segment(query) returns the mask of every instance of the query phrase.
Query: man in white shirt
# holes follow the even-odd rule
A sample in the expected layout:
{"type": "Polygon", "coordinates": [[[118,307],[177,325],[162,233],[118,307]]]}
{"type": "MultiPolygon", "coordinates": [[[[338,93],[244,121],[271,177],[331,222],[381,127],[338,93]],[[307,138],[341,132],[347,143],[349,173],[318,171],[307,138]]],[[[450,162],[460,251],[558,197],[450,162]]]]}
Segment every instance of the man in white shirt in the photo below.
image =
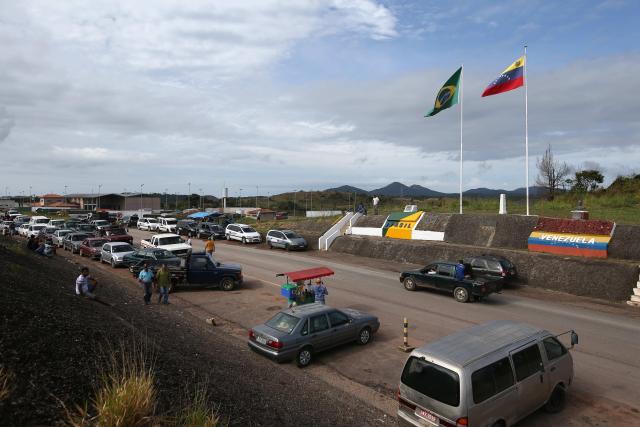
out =
{"type": "Polygon", "coordinates": [[[96,289],[97,281],[93,277],[89,276],[89,270],[86,266],[81,269],[81,273],[76,280],[76,294],[79,296],[83,296],[87,297],[91,299],[95,299],[97,297],[94,293],[95,287],[96,289]]]}

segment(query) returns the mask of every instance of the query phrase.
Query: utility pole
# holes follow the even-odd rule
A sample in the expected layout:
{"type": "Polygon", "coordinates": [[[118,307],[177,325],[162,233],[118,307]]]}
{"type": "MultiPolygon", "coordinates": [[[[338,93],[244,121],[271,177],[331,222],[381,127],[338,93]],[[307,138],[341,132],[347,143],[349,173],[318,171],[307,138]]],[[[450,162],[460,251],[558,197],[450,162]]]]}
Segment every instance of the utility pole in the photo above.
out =
{"type": "Polygon", "coordinates": [[[294,212],[293,216],[295,219],[296,215],[296,201],[297,191],[299,190],[294,190],[294,204],[293,208],[294,212]]]}
{"type": "Polygon", "coordinates": [[[255,196],[256,204],[256,210],[258,207],[258,197],[259,187],[260,186],[256,185],[256,198],[255,196]]]}
{"type": "Polygon", "coordinates": [[[190,209],[191,207],[191,184],[192,183],[188,182],[188,196],[187,209],[190,209]]]}
{"type": "Polygon", "coordinates": [[[165,202],[164,206],[165,210],[169,210],[168,207],[168,197],[167,193],[168,189],[166,187],[164,192],[165,194],[165,202]]]}
{"type": "Polygon", "coordinates": [[[98,185],[98,198],[97,209],[100,209],[100,202],[101,190],[102,184],[98,185]]]}
{"type": "Polygon", "coordinates": [[[240,188],[239,191],[239,207],[242,207],[242,190],[244,189],[240,188]]]}
{"type": "Polygon", "coordinates": [[[313,211],[313,202],[312,195],[313,197],[313,192],[314,191],[310,192],[310,211],[313,211]]]}
{"type": "Polygon", "coordinates": [[[200,188],[199,187],[200,203],[200,210],[203,210],[203,201],[202,194],[203,190],[200,188]]]}
{"type": "Polygon", "coordinates": [[[142,200],[143,188],[144,184],[140,184],[140,211],[142,216],[142,204],[143,204],[142,200]]]}

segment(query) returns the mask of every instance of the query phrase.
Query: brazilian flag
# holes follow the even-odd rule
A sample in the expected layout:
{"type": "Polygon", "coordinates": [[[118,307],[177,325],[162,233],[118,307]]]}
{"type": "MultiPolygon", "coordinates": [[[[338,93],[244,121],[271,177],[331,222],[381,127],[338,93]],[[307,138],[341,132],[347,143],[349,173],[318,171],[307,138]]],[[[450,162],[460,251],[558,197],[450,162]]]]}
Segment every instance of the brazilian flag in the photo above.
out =
{"type": "Polygon", "coordinates": [[[461,72],[463,71],[461,66],[445,83],[438,93],[436,97],[434,108],[423,117],[428,117],[433,116],[445,109],[449,108],[458,103],[458,95],[461,72]]]}

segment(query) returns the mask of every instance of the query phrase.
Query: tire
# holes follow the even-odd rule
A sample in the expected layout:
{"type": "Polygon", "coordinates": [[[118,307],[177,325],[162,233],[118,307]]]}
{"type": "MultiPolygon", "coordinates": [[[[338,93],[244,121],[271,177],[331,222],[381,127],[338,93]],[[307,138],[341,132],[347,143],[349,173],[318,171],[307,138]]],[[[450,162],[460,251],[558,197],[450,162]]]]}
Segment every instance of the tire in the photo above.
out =
{"type": "Polygon", "coordinates": [[[225,239],[228,241],[230,241],[230,235],[226,234],[225,235],[225,239]]]}
{"type": "Polygon", "coordinates": [[[357,343],[360,345],[365,345],[369,343],[371,341],[372,337],[371,329],[369,327],[365,327],[360,330],[358,337],[357,343]]]}
{"type": "Polygon", "coordinates": [[[198,232],[196,235],[196,238],[201,239],[201,233],[198,232]]]}
{"type": "Polygon", "coordinates": [[[232,278],[228,277],[226,277],[221,280],[220,284],[220,288],[224,291],[230,291],[234,289],[235,289],[235,284],[232,278]]]}
{"type": "Polygon", "coordinates": [[[273,247],[270,241],[267,241],[267,245],[269,249],[273,249],[273,247]]]}
{"type": "Polygon", "coordinates": [[[564,409],[566,402],[566,391],[561,385],[556,386],[548,400],[545,404],[544,410],[549,413],[556,413],[560,412],[564,409]]]}
{"type": "Polygon", "coordinates": [[[116,264],[113,258],[112,257],[110,264],[112,268],[116,268],[116,264]]]}
{"type": "Polygon", "coordinates": [[[406,277],[403,281],[403,284],[406,290],[411,291],[416,291],[417,289],[417,287],[414,279],[410,277],[406,277]]]}
{"type": "Polygon", "coordinates": [[[285,250],[287,251],[291,251],[290,245],[288,244],[285,245],[285,250]]]}
{"type": "Polygon", "coordinates": [[[492,427],[505,427],[505,425],[504,421],[498,421],[494,423],[493,422],[492,427]]]}
{"type": "Polygon", "coordinates": [[[242,240],[242,244],[246,244],[247,242],[246,243],[246,238],[243,237],[242,240]]]}
{"type": "Polygon", "coordinates": [[[453,295],[456,301],[463,303],[465,303],[469,301],[470,295],[469,297],[469,292],[463,287],[456,287],[453,292],[453,295]]]}
{"type": "Polygon", "coordinates": [[[84,255],[82,251],[80,250],[78,250],[78,255],[79,253],[80,257],[84,257],[84,255]]]}
{"type": "Polygon", "coordinates": [[[307,347],[302,348],[298,353],[296,357],[296,361],[297,365],[299,368],[303,368],[309,365],[311,362],[313,358],[313,352],[312,348],[307,346],[307,347]]]}

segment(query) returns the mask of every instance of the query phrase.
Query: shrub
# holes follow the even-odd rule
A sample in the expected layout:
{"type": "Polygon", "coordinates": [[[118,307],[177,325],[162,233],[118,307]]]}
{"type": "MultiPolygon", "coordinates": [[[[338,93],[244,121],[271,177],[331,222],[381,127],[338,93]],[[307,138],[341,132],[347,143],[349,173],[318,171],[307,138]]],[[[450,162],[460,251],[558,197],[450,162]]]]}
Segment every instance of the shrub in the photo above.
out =
{"type": "Polygon", "coordinates": [[[15,375],[5,367],[0,367],[0,401],[4,400],[12,393],[15,379],[15,375]]]}

